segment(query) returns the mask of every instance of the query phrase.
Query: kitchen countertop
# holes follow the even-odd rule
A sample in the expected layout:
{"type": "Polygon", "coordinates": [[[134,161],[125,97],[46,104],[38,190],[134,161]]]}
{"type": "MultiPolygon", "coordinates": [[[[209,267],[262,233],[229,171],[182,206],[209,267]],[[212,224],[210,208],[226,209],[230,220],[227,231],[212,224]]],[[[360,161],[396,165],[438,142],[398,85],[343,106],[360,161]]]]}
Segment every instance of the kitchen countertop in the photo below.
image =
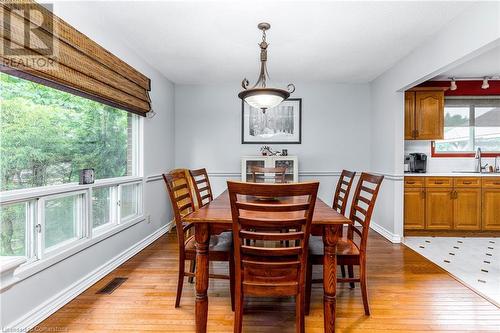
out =
{"type": "Polygon", "coordinates": [[[405,178],[406,177],[500,177],[500,173],[473,173],[451,172],[438,172],[436,173],[432,172],[430,173],[404,173],[405,178]]]}

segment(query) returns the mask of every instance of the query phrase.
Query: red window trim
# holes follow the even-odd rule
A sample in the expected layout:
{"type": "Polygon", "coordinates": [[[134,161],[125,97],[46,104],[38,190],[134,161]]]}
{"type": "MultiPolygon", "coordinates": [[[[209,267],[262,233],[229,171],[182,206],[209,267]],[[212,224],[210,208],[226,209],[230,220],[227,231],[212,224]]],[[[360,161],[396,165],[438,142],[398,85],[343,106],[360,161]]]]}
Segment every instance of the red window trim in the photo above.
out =
{"type": "MultiPolygon", "coordinates": [[[[460,158],[469,157],[475,157],[475,152],[459,152],[455,153],[451,152],[436,152],[435,147],[435,141],[431,141],[431,157],[447,157],[445,158],[452,157],[460,158]]],[[[500,152],[482,152],[481,156],[484,157],[495,157],[500,156],[500,152]]]]}

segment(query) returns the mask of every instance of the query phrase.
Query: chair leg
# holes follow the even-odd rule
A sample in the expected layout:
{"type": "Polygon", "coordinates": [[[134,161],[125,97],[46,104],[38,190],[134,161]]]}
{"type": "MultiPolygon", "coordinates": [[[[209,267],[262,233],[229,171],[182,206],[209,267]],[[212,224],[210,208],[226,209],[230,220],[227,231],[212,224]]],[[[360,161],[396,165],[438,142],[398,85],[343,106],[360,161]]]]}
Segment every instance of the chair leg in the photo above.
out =
{"type": "Polygon", "coordinates": [[[304,303],[304,289],[305,288],[301,287],[299,293],[296,297],[296,333],[305,333],[305,324],[304,303]]]}
{"type": "Polygon", "coordinates": [[[309,261],[307,265],[306,278],[305,285],[304,310],[305,315],[309,315],[310,309],[310,305],[312,286],[312,276],[313,266],[309,261]]]}
{"type": "MultiPolygon", "coordinates": [[[[195,273],[196,261],[197,260],[191,260],[190,263],[190,270],[188,270],[192,273],[195,273]]],[[[189,277],[188,280],[188,282],[192,284],[194,281],[194,277],[189,277]]]]}
{"type": "Polygon", "coordinates": [[[179,260],[178,277],[177,290],[175,306],[176,308],[179,307],[182,293],[184,278],[185,266],[185,262],[183,257],[180,257],[179,260]]]}
{"type": "Polygon", "coordinates": [[[366,267],[364,263],[361,263],[360,268],[360,283],[363,301],[364,308],[365,312],[365,315],[369,316],[370,314],[369,305],[368,303],[367,286],[366,267]]]}
{"type": "Polygon", "coordinates": [[[240,333],[242,332],[243,310],[243,295],[241,290],[241,286],[237,286],[235,289],[235,301],[234,322],[234,333],[240,333]]]}
{"type": "MultiPolygon", "coordinates": [[[[349,278],[354,278],[354,268],[353,270],[354,266],[352,265],[348,265],[348,274],[349,278]]],[[[351,289],[354,289],[355,288],[355,284],[354,282],[350,282],[349,284],[351,289]]]]}
{"type": "Polygon", "coordinates": [[[345,265],[341,265],[341,275],[343,279],[344,277],[345,279],[346,275],[345,265]]]}
{"type": "Polygon", "coordinates": [[[230,287],[231,307],[232,311],[235,311],[235,267],[234,258],[230,256],[229,261],[229,277],[230,287]]]}

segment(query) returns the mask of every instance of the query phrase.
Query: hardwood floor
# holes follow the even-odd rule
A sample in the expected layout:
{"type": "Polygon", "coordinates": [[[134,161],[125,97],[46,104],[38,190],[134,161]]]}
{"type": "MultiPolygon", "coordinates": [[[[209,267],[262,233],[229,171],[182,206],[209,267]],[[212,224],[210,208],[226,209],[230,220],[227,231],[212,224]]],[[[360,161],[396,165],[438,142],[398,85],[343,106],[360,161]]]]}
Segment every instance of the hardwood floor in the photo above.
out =
{"type": "MultiPolygon", "coordinates": [[[[371,316],[365,317],[359,287],[353,290],[349,289],[348,284],[340,284],[337,295],[338,309],[336,327],[338,332],[420,332],[437,331],[448,332],[481,331],[500,332],[500,309],[479,296],[455,280],[440,268],[403,245],[393,245],[372,231],[368,243],[368,293],[370,302],[371,316]]],[[[177,254],[175,234],[171,233],[154,243],[87,290],[39,325],[36,331],[84,332],[194,332],[194,284],[185,283],[180,308],[175,309],[177,254]],[[96,291],[115,277],[129,277],[112,295],[95,295],[96,291]]],[[[244,332],[294,332],[295,308],[293,298],[279,299],[256,299],[245,302],[244,332]]],[[[210,280],[208,328],[210,332],[233,332],[233,314],[231,310],[228,281],[210,280]]],[[[313,285],[310,315],[306,317],[306,332],[323,332],[322,289],[320,284],[313,285]]],[[[225,271],[227,263],[216,263],[212,268],[219,272],[225,271]]],[[[321,272],[315,269],[315,275],[321,272]]]]}

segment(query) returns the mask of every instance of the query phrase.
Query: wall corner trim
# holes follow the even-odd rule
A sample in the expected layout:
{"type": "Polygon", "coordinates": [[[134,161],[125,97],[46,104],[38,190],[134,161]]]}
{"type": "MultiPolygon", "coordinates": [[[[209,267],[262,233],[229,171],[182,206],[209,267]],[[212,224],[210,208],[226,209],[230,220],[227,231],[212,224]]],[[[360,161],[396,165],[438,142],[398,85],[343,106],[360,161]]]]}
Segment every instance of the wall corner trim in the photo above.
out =
{"type": "Polygon", "coordinates": [[[143,239],[136,243],[93,271],[74,283],[69,287],[58,293],[10,324],[4,325],[5,328],[14,329],[17,331],[27,331],[32,329],[41,322],[68,303],[91,286],[118,267],[172,229],[175,224],[171,221],[155,231],[143,239]]]}
{"type": "Polygon", "coordinates": [[[402,242],[402,236],[393,233],[389,231],[375,222],[371,220],[370,227],[370,228],[391,242],[391,243],[398,244],[402,242]]]}

